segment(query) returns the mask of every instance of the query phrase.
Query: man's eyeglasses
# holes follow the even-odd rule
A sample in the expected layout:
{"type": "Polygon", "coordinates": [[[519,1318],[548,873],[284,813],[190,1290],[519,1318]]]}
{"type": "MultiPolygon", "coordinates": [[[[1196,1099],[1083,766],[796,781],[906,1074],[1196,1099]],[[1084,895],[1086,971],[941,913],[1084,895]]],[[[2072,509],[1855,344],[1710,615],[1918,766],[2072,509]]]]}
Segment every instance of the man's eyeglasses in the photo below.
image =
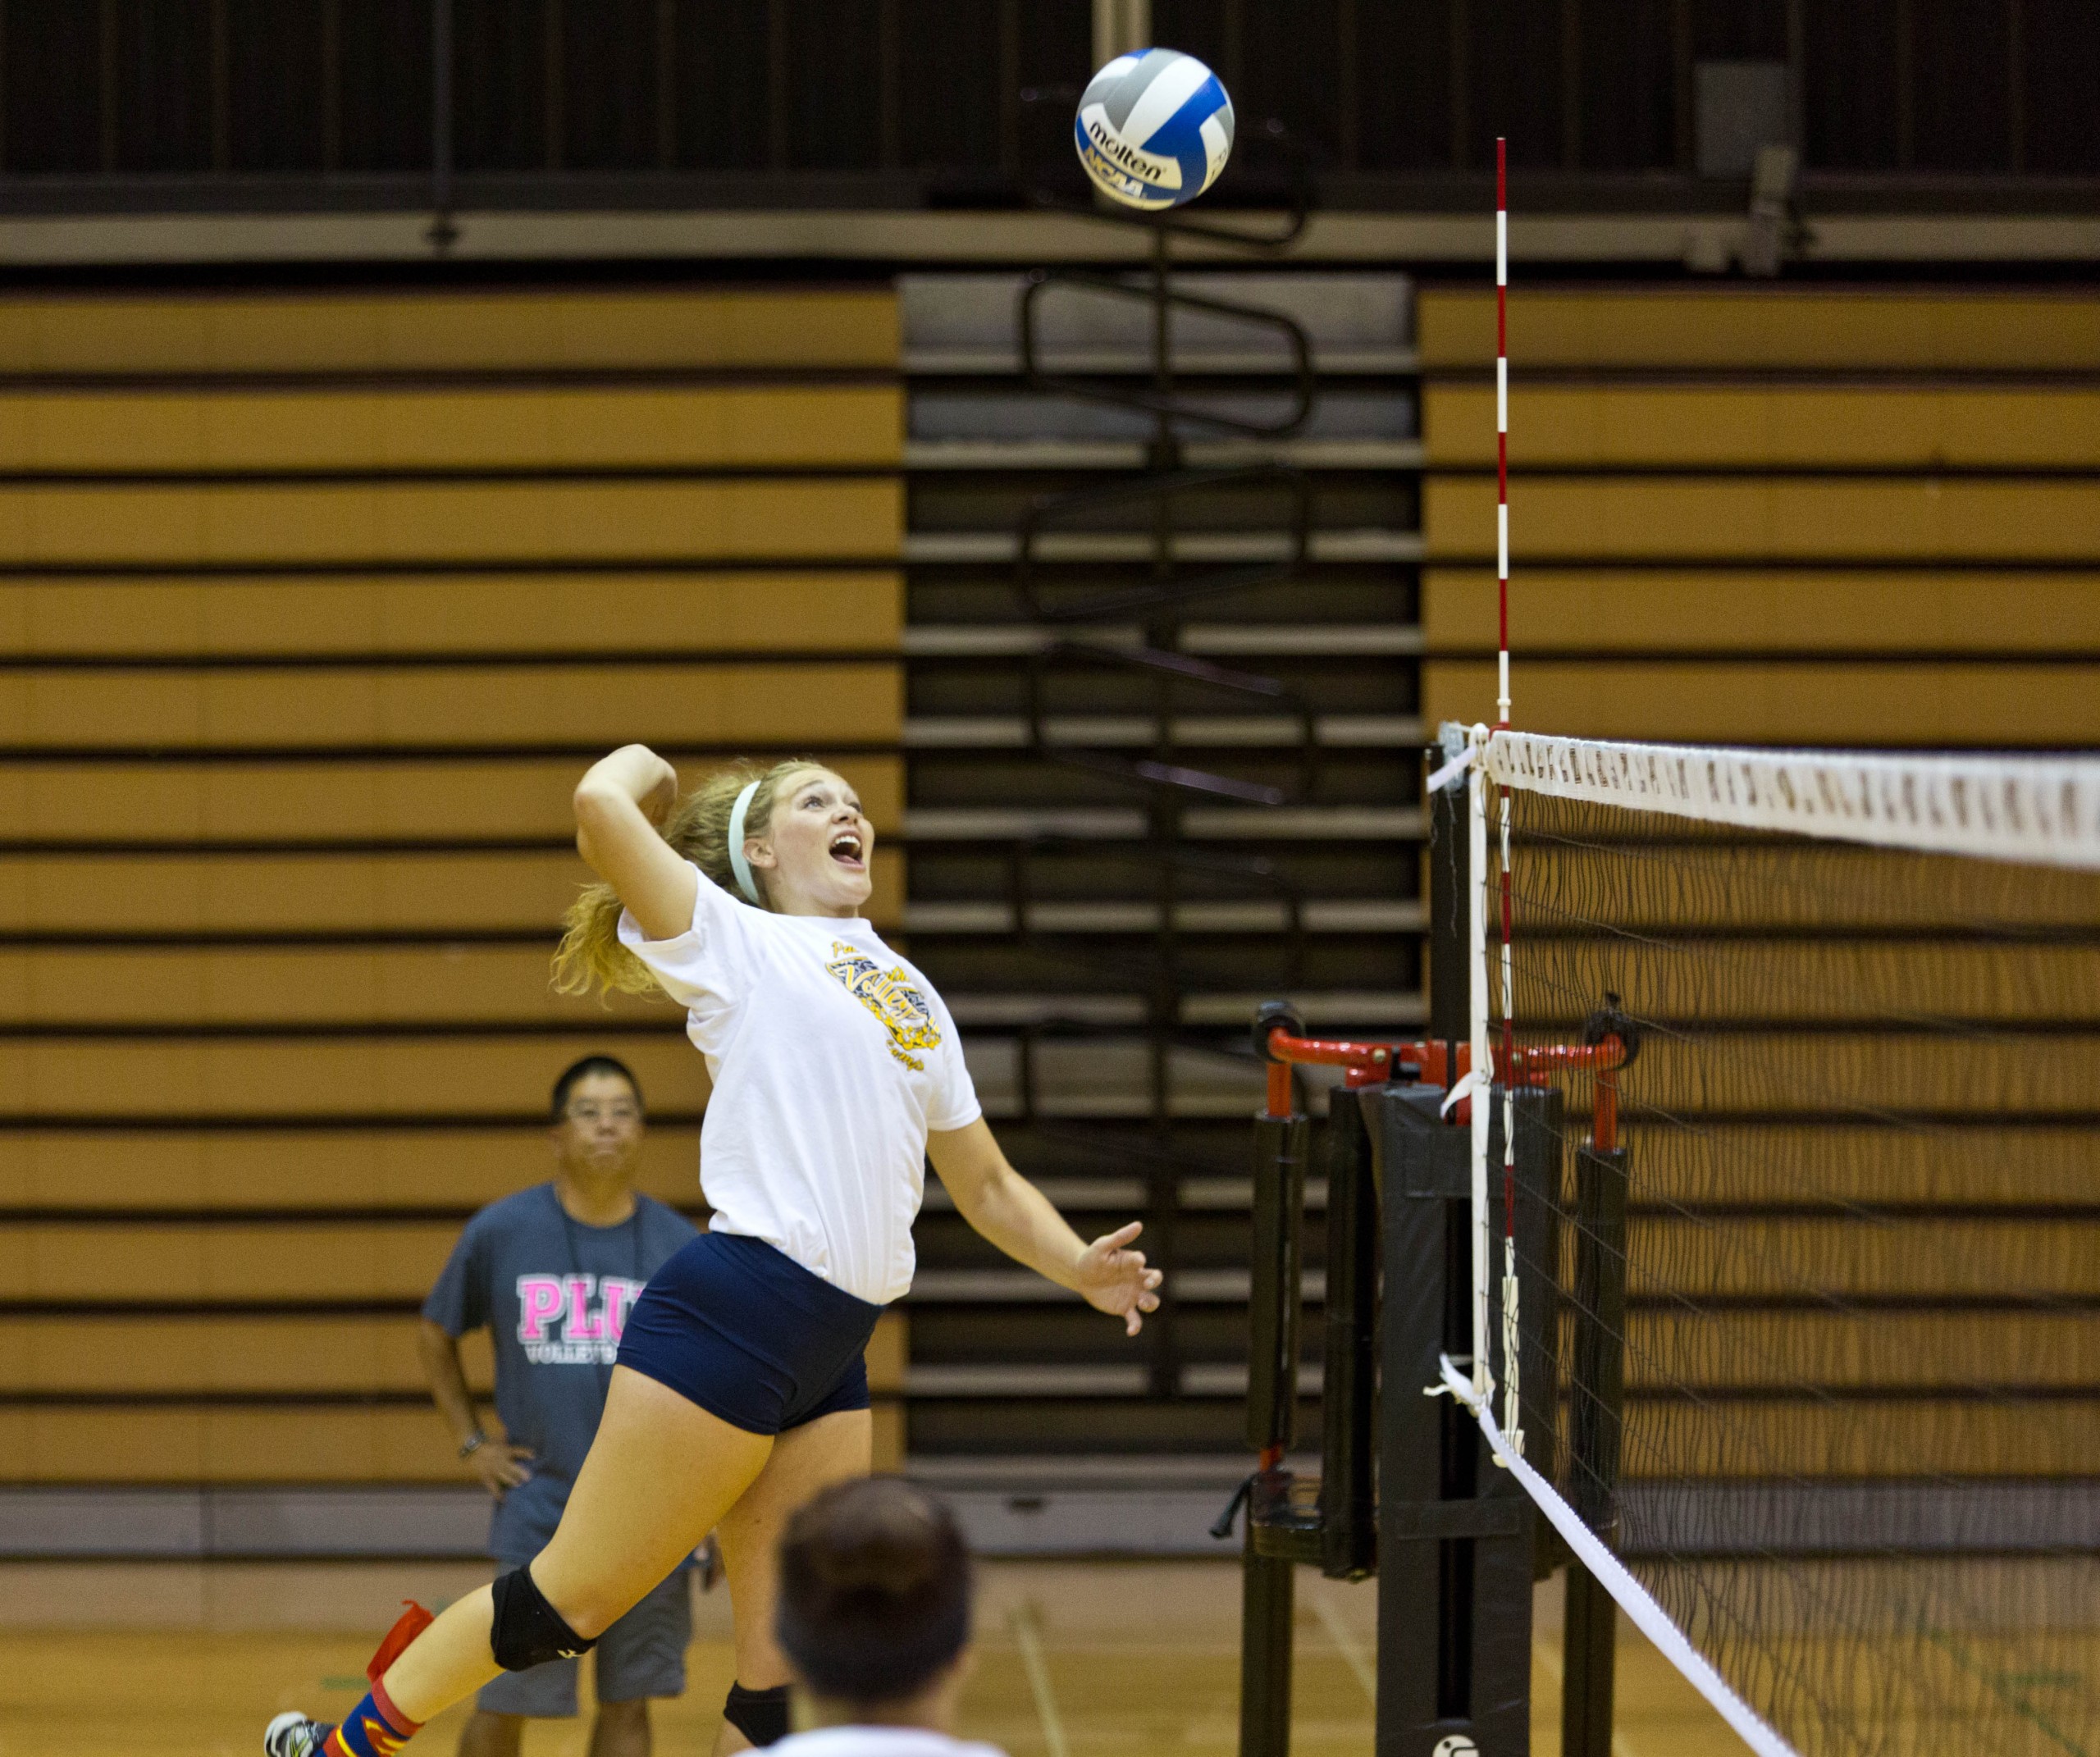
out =
{"type": "Polygon", "coordinates": [[[567,1120],[588,1124],[594,1124],[601,1120],[610,1120],[616,1123],[633,1123],[639,1120],[641,1113],[632,1105],[618,1104],[605,1107],[589,1102],[571,1105],[563,1113],[567,1120]]]}

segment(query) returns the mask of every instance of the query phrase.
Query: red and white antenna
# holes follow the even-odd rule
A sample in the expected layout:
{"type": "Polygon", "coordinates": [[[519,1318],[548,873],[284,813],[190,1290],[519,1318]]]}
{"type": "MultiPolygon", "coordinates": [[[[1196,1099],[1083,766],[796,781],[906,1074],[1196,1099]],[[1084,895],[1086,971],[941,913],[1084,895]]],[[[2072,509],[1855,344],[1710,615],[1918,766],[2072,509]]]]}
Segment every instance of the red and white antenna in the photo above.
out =
{"type": "Polygon", "coordinates": [[[1499,696],[1499,726],[1508,728],[1511,723],[1509,632],[1509,536],[1507,445],[1508,429],[1508,367],[1506,331],[1507,240],[1506,137],[1496,138],[1497,201],[1495,241],[1497,344],[1496,361],[1496,393],[1498,458],[1499,696]]]}
{"type": "MultiPolygon", "coordinates": [[[[1510,792],[1504,788],[1499,801],[1500,833],[1500,974],[1502,1004],[1500,1075],[1504,1096],[1504,1253],[1503,1315],[1504,1434],[1519,1456],[1525,1445],[1521,1419],[1519,1292],[1515,1249],[1517,1210],[1514,1148],[1513,975],[1512,961],[1513,915],[1510,869],[1512,833],[1510,792]]],[[[1496,240],[1499,643],[1499,727],[1507,730],[1511,720],[1509,629],[1508,416],[1506,137],[1496,138],[1497,189],[1496,240]]]]}

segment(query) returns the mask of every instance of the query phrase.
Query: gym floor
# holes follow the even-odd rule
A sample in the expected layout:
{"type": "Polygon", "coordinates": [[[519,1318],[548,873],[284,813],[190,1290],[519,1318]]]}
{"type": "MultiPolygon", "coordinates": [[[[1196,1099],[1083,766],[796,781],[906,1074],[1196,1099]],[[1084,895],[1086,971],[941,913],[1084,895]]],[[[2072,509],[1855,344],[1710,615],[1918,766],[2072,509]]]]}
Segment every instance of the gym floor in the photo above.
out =
{"type": "MultiPolygon", "coordinates": [[[[258,1757],[261,1725],[281,1707],[342,1713],[363,1690],[362,1663],[405,1595],[438,1604],[486,1578],[486,1571],[455,1565],[290,1564],[11,1564],[0,1613],[11,1651],[0,1673],[0,1757],[258,1757]]],[[[984,1566],[976,1667],[966,1697],[963,1732],[1024,1757],[1141,1757],[1176,1750],[1230,1757],[1236,1745],[1237,1570],[1230,1563],[1006,1562],[984,1566]]],[[[1371,1750],[1374,1587],[1329,1584],[1308,1572],[1300,1577],[1294,1757],[1362,1757],[1371,1750]]],[[[1629,1627],[1621,1623],[1619,1757],[1723,1757],[1742,1746],[1629,1627]]],[[[731,1673],[726,1596],[700,1597],[687,1696],[656,1705],[657,1750],[662,1757],[705,1757],[731,1673]]],[[[1534,1757],[1558,1751],[1559,1587],[1541,1589],[1534,1677],[1534,1757]]],[[[526,1757],[584,1757],[588,1717],[533,1726],[526,1757]]],[[[413,1749],[435,1757],[454,1750],[463,1708],[435,1723],[413,1749]]]]}

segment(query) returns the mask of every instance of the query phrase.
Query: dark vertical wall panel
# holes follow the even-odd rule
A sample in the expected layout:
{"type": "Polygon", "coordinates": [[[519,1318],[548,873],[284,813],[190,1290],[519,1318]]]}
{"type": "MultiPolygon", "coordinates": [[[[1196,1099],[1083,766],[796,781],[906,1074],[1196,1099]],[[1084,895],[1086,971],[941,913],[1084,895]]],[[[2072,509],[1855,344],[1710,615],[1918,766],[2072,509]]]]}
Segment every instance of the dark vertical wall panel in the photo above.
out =
{"type": "Polygon", "coordinates": [[[1581,96],[1579,168],[1623,172],[1668,168],[1673,163],[1677,95],[1670,0],[1581,0],[1577,17],[1581,96]]]}
{"type": "MultiPolygon", "coordinates": [[[[208,0],[115,0],[114,89],[117,171],[130,172],[166,173],[209,171],[212,164],[211,26],[208,0]]],[[[80,10],[92,13],[96,8],[83,2],[80,10]]]]}
{"type": "Polygon", "coordinates": [[[766,0],[684,0],[676,17],[678,117],[677,134],[679,163],[696,169],[729,170],[762,168],[766,162],[769,134],[769,10],[766,0]]]}
{"type": "Polygon", "coordinates": [[[324,0],[226,0],[230,98],[229,142],[231,167],[238,171],[312,171],[324,165],[324,0]]]}
{"type": "Polygon", "coordinates": [[[789,75],[788,158],[792,168],[849,170],[872,167],[881,153],[880,16],[872,0],[794,0],[787,14],[789,75]]]}
{"type": "Polygon", "coordinates": [[[905,57],[902,74],[902,132],[906,163],[928,170],[995,172],[1000,159],[1002,108],[998,71],[1002,62],[998,6],[991,0],[906,0],[902,11],[905,57]]]}
{"type": "Polygon", "coordinates": [[[101,168],[100,32],[98,7],[75,0],[8,0],[5,7],[6,170],[16,173],[90,172],[101,168]]]}
{"type": "Polygon", "coordinates": [[[462,171],[528,171],[544,168],[546,160],[546,0],[454,0],[457,118],[454,139],[456,162],[462,171]]]}
{"type": "MultiPolygon", "coordinates": [[[[1915,167],[1967,173],[2002,172],[2011,169],[2008,76],[2009,25],[2007,0],[1933,0],[1929,5],[1913,2],[1915,167]]],[[[2100,125],[2100,87],[2089,88],[2093,120],[2100,125]]]]}
{"type": "Polygon", "coordinates": [[[1452,125],[1448,72],[1451,59],[1451,0],[1376,0],[1358,6],[1357,89],[1361,100],[1358,130],[1359,163],[1366,171],[1424,171],[1445,167],[1449,163],[1452,125]]]}
{"type": "Polygon", "coordinates": [[[1897,85],[1897,36],[1895,5],[1861,6],[1855,0],[1808,0],[1804,101],[1806,160],[1813,168],[1860,171],[1892,169],[1899,161],[1899,135],[1897,85]]]}
{"type": "Polygon", "coordinates": [[[1226,0],[1153,0],[1153,34],[1156,43],[1196,56],[1222,75],[1226,57],[1226,0]]]}
{"type": "MultiPolygon", "coordinates": [[[[1782,60],[1787,57],[1786,0],[1692,0],[1693,56],[1700,60],[1782,60]]],[[[1842,4],[1883,9],[1895,0],[1840,0],[1842,4]]]]}
{"type": "Polygon", "coordinates": [[[1464,143],[1467,162],[1479,168],[1493,166],[1495,137],[1507,136],[1512,167],[1554,167],[1560,163],[1563,133],[1560,69],[1561,0],[1500,0],[1498,4],[1472,4],[1467,8],[1467,111],[1470,123],[1464,143]]]}
{"type": "Polygon", "coordinates": [[[2100,7],[2092,0],[2023,0],[2024,21],[2026,169],[2043,174],[2100,176],[2100,7]]]}
{"type": "Polygon", "coordinates": [[[565,167],[591,171],[654,168],[657,157],[660,80],[657,0],[561,0],[561,160],[565,167]]]}
{"type": "MultiPolygon", "coordinates": [[[[1287,8],[1266,5],[1249,8],[1241,25],[1241,74],[1239,89],[1231,92],[1243,132],[1271,116],[1280,118],[1297,138],[1314,148],[1317,164],[1332,164],[1342,157],[1338,101],[1342,89],[1340,8],[1335,0],[1300,0],[1287,8]]],[[[1375,70],[1358,68],[1357,80],[1376,92],[1375,70]]]]}
{"type": "Polygon", "coordinates": [[[428,0],[340,0],[343,81],[340,94],[343,169],[354,173],[427,170],[431,162],[431,8],[428,0]]]}

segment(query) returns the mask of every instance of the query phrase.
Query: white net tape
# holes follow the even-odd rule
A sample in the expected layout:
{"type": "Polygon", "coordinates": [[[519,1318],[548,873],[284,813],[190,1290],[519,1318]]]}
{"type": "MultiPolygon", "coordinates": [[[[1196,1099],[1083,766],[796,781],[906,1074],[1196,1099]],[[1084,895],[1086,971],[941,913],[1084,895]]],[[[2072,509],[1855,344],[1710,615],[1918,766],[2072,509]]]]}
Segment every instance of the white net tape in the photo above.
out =
{"type": "Polygon", "coordinates": [[[1609,805],[1816,837],[2027,863],[2100,869],[2100,759],[2079,756],[1919,756],[1634,744],[1497,732],[1486,742],[1485,772],[1502,787],[1609,805]]]}

